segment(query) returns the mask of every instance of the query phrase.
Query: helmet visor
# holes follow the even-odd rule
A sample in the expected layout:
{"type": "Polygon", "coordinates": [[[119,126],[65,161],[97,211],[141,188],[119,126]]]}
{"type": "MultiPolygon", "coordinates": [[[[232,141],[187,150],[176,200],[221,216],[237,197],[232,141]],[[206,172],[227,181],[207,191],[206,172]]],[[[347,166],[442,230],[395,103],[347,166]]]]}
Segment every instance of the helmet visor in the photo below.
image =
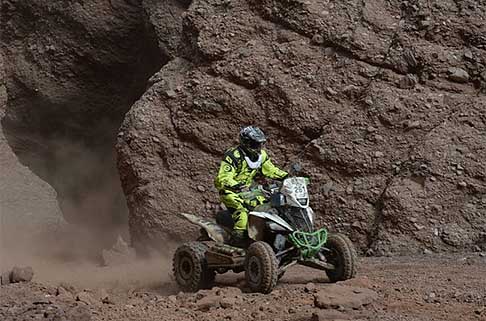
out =
{"type": "Polygon", "coordinates": [[[264,143],[263,142],[251,141],[248,143],[248,147],[254,150],[258,150],[257,151],[261,150],[262,147],[264,143]]]}

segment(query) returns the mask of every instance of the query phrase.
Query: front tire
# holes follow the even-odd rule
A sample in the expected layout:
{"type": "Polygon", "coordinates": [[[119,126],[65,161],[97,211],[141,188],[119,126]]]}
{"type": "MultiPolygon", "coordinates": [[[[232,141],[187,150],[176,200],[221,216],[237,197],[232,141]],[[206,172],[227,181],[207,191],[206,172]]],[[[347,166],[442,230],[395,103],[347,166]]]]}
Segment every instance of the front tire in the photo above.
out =
{"type": "Polygon", "coordinates": [[[261,241],[251,243],[247,251],[245,262],[245,274],[246,282],[252,292],[258,292],[266,294],[270,293],[276,285],[278,280],[278,263],[274,252],[270,245],[261,241]]]}
{"type": "Polygon", "coordinates": [[[331,263],[335,266],[335,270],[327,270],[326,273],[331,282],[343,281],[355,277],[357,269],[357,255],[353,244],[347,236],[339,233],[330,234],[325,245],[331,252],[326,257],[329,263],[331,263]]]}
{"type": "Polygon", "coordinates": [[[206,244],[199,242],[189,242],[177,248],[173,258],[173,272],[177,283],[182,290],[186,292],[195,292],[201,289],[210,288],[214,282],[215,276],[215,271],[208,269],[205,254],[208,249],[206,244]]]}

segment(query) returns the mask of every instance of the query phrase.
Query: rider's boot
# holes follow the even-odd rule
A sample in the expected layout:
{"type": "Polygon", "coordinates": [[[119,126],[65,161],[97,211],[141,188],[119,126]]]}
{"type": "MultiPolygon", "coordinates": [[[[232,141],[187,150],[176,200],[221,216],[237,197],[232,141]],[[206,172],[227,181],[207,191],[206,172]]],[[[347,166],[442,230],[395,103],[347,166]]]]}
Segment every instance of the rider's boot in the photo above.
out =
{"type": "Polygon", "coordinates": [[[229,239],[229,244],[235,247],[244,248],[248,247],[249,245],[249,239],[246,230],[242,230],[236,229],[232,231],[230,241],[229,239]]]}

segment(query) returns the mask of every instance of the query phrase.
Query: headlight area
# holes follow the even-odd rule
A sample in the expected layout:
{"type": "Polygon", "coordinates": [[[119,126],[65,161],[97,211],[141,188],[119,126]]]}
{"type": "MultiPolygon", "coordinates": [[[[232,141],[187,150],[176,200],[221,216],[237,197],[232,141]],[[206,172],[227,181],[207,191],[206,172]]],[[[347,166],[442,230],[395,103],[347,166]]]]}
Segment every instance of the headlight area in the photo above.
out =
{"type": "Polygon", "coordinates": [[[300,205],[304,206],[308,204],[308,198],[301,198],[297,199],[300,205]]]}

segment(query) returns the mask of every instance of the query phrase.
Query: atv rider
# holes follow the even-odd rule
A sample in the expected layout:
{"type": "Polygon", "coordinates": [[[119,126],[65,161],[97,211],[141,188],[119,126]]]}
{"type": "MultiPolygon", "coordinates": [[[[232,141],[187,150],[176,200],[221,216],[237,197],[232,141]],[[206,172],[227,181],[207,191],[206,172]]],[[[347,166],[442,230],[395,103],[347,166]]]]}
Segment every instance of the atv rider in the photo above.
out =
{"type": "Polygon", "coordinates": [[[225,153],[215,180],[215,187],[218,189],[222,203],[232,212],[232,216],[234,223],[233,230],[231,235],[230,244],[239,247],[244,247],[248,242],[247,230],[248,216],[248,209],[263,203],[264,199],[259,197],[251,200],[244,200],[238,193],[242,192],[248,189],[257,175],[275,179],[283,179],[287,177],[288,173],[276,167],[270,160],[266,152],[262,147],[266,141],[266,136],[259,127],[249,126],[242,129],[239,134],[239,146],[229,149],[225,153]]]}

